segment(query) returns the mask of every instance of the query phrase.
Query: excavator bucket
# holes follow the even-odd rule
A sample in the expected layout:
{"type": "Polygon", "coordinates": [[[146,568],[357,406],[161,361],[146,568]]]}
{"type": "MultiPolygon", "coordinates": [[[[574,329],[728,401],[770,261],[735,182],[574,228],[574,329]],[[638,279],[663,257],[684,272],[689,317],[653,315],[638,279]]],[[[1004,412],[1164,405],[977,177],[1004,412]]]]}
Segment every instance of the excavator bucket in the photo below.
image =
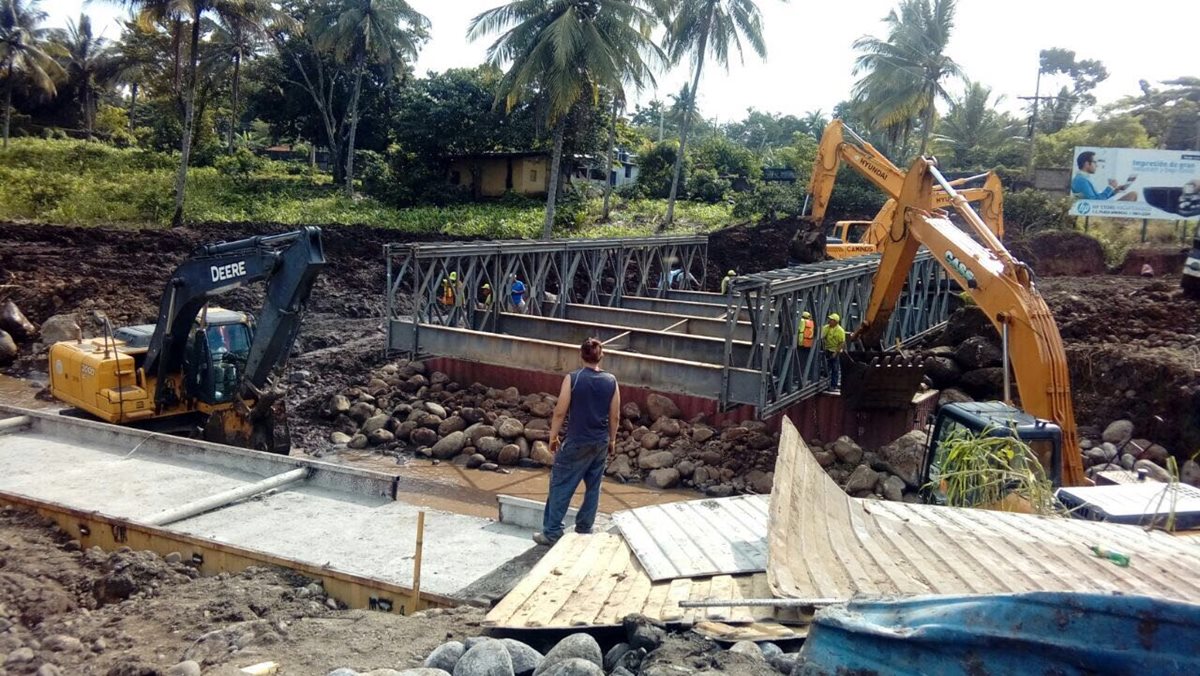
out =
{"type": "Polygon", "coordinates": [[[842,356],[842,395],[851,409],[892,410],[903,410],[909,408],[913,397],[920,387],[924,376],[923,362],[917,358],[897,354],[858,353],[842,356]]]}
{"type": "Polygon", "coordinates": [[[287,391],[272,377],[263,389],[248,387],[255,396],[250,405],[243,401],[230,407],[216,411],[210,415],[203,431],[204,439],[211,442],[285,455],[290,454],[290,433],[284,396],[287,391]]]}

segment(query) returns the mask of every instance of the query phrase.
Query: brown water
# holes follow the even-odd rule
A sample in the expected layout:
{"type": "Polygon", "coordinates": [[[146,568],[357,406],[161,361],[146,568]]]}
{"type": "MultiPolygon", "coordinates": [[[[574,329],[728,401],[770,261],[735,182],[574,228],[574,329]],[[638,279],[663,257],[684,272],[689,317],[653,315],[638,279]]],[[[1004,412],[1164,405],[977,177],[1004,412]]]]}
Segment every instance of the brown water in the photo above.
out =
{"type": "Polygon", "coordinates": [[[57,402],[44,401],[36,398],[37,393],[44,388],[46,382],[37,380],[21,378],[0,374],[0,403],[23,408],[49,410],[61,408],[57,402]]]}
{"type": "MultiPolygon", "coordinates": [[[[347,450],[334,459],[328,456],[320,459],[357,468],[400,476],[399,499],[411,504],[458,513],[495,519],[498,513],[497,496],[502,494],[544,502],[548,492],[549,469],[505,468],[508,473],[486,472],[458,466],[445,462],[434,466],[426,461],[412,461],[399,465],[393,457],[347,450]]],[[[663,491],[651,489],[639,484],[624,484],[606,479],[602,486],[600,512],[610,513],[637,507],[696,499],[700,494],[683,490],[663,491]]],[[[578,507],[582,497],[582,491],[578,491],[572,504],[578,507]]]]}

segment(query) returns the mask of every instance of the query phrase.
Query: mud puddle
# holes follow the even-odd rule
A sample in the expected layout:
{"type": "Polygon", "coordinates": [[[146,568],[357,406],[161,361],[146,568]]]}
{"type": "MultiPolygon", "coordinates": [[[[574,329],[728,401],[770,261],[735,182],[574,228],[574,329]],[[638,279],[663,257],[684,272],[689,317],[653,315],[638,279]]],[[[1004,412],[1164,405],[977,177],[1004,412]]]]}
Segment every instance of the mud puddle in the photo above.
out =
{"type": "Polygon", "coordinates": [[[28,379],[0,374],[0,403],[23,408],[42,410],[52,410],[62,408],[57,402],[40,400],[36,395],[45,387],[46,382],[33,379],[28,379]]]}

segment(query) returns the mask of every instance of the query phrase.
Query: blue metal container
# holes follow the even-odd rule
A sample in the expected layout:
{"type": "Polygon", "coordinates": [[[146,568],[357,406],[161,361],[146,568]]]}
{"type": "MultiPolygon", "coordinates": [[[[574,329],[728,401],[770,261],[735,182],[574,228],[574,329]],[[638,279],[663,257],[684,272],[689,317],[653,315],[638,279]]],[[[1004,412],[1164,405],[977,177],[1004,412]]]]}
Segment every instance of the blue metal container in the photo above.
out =
{"type": "Polygon", "coordinates": [[[1047,592],[1021,594],[925,597],[891,600],[855,601],[828,607],[817,612],[794,675],[875,674],[969,675],[1004,674],[1134,674],[1141,676],[1176,674],[1200,675],[1200,605],[1140,596],[1047,592]]]}

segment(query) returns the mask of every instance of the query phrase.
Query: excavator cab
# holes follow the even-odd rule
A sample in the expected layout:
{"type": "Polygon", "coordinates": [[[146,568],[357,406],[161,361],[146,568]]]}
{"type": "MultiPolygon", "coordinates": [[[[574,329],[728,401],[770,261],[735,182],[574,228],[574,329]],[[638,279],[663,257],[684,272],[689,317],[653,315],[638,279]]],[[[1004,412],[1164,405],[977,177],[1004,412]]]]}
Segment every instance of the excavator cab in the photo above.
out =
{"type": "Polygon", "coordinates": [[[945,493],[939,486],[941,471],[946,462],[948,450],[944,442],[964,432],[974,435],[986,434],[995,437],[1016,437],[1032,448],[1055,488],[1061,486],[1061,463],[1063,440],[1062,432],[1058,425],[1038,418],[1003,402],[991,401],[946,404],[940,408],[933,422],[933,429],[924,459],[921,495],[927,503],[945,504],[945,493]]]}
{"type": "Polygon", "coordinates": [[[241,379],[244,374],[253,338],[253,326],[251,321],[235,321],[227,323],[210,323],[195,330],[189,341],[189,351],[184,363],[184,367],[189,395],[203,402],[214,405],[232,402],[236,396],[241,379]]]}

